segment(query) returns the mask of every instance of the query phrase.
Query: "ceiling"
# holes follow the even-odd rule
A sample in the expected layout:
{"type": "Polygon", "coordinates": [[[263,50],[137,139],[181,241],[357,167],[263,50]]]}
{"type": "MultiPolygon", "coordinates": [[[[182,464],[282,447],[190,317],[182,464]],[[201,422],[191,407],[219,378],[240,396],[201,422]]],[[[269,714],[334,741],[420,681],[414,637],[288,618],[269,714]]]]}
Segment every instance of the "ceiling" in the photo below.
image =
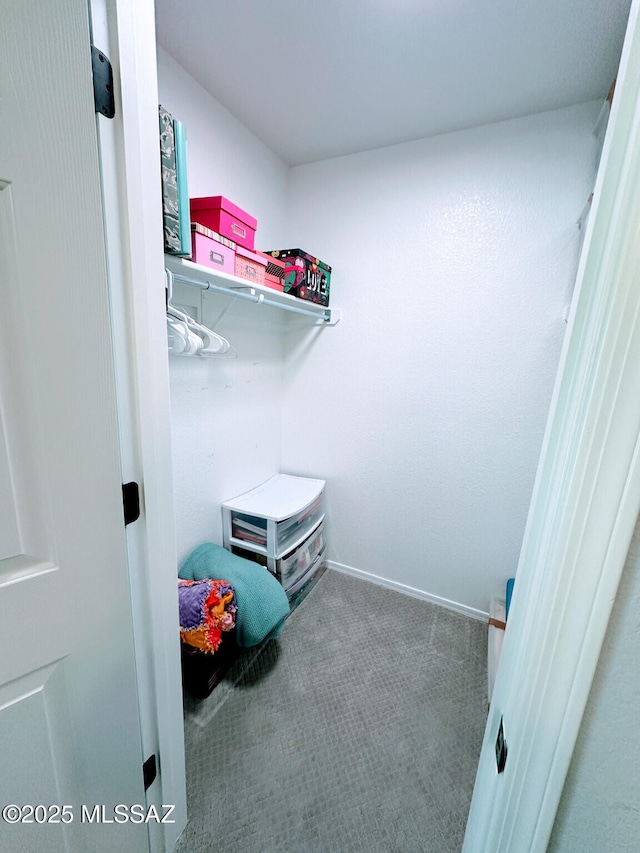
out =
{"type": "Polygon", "coordinates": [[[203,86],[286,163],[296,165],[539,112],[604,97],[616,73],[631,0],[267,0],[155,0],[158,43],[203,86]]]}

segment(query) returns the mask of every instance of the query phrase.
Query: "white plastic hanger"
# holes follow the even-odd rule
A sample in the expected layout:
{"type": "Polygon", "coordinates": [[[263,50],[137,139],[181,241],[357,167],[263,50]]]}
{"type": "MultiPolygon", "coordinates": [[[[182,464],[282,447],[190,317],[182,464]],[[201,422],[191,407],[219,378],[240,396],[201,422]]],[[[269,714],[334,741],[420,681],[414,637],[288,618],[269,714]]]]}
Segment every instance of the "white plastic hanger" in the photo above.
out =
{"type": "Polygon", "coordinates": [[[237,353],[227,339],[205,326],[197,322],[187,314],[173,305],[171,301],[173,288],[173,275],[169,270],[165,270],[167,282],[167,326],[169,351],[177,355],[191,355],[227,357],[236,357],[237,353]]]}
{"type": "Polygon", "coordinates": [[[177,355],[196,355],[202,351],[203,347],[203,341],[199,336],[190,331],[186,323],[179,319],[167,314],[167,328],[169,348],[170,352],[177,355]]]}
{"type": "Polygon", "coordinates": [[[178,309],[172,305],[167,305],[167,316],[169,321],[179,321],[185,326],[189,335],[198,338],[200,344],[197,350],[194,354],[202,355],[213,354],[223,354],[229,351],[230,347],[228,340],[203,325],[198,323],[187,314],[178,309]]]}

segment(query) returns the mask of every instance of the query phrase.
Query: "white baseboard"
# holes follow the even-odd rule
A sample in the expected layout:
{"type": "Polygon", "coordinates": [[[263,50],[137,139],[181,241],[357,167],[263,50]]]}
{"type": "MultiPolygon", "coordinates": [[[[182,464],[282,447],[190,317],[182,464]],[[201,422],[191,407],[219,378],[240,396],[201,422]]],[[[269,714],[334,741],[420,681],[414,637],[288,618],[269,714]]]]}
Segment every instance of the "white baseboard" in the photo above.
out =
{"type": "Polygon", "coordinates": [[[477,620],[487,622],[489,617],[489,613],[458,603],[410,586],[378,576],[362,570],[329,560],[326,563],[327,568],[362,579],[418,599],[425,600],[437,605],[462,614],[477,620]]]}

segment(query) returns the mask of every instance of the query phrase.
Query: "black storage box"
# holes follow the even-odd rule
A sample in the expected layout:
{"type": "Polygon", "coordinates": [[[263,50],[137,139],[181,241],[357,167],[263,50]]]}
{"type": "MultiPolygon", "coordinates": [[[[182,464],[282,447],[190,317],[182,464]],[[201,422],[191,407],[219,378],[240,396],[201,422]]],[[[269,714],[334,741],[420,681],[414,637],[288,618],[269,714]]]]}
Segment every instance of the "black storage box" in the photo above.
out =
{"type": "Polygon", "coordinates": [[[236,658],[238,651],[235,638],[235,629],[224,633],[219,647],[214,654],[207,653],[181,642],[182,679],[183,687],[196,698],[206,698],[224,676],[236,658]]]}
{"type": "Polygon", "coordinates": [[[267,253],[285,263],[284,278],[284,291],[299,298],[325,306],[329,306],[329,299],[331,270],[330,266],[300,249],[287,249],[283,250],[274,250],[267,253]]]}

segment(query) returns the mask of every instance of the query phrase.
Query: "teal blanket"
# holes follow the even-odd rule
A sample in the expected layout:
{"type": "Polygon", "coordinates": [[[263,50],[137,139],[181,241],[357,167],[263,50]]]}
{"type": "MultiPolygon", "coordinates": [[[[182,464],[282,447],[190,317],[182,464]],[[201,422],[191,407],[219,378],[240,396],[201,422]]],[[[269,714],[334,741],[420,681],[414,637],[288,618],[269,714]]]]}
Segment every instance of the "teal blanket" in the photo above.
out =
{"type": "Polygon", "coordinates": [[[282,586],[266,569],[255,563],[237,556],[218,545],[211,543],[203,543],[188,556],[180,568],[179,577],[185,580],[203,580],[207,578],[226,581],[234,587],[237,602],[236,629],[235,633],[237,645],[243,647],[255,646],[263,640],[279,636],[289,609],[289,602],[282,586]]]}

